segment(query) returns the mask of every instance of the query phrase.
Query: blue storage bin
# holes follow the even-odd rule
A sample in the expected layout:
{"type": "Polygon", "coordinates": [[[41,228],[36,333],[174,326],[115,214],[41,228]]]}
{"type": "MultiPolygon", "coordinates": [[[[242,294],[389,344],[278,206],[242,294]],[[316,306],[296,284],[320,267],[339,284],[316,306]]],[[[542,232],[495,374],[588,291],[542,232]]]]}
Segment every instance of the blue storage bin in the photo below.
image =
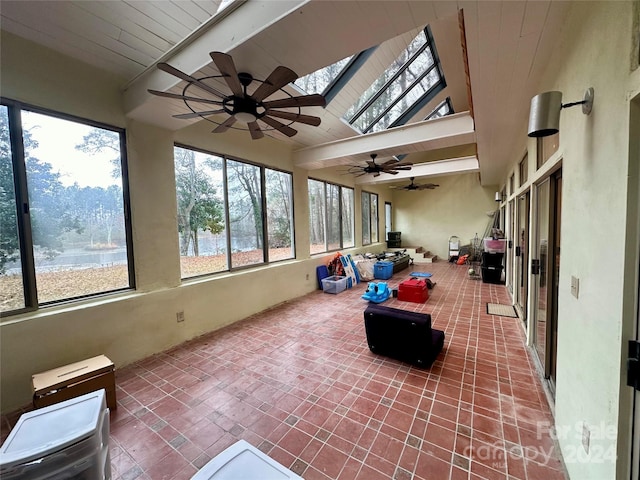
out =
{"type": "Polygon", "coordinates": [[[388,261],[377,261],[374,266],[374,279],[380,279],[385,280],[391,278],[393,274],[393,263],[388,261]]]}

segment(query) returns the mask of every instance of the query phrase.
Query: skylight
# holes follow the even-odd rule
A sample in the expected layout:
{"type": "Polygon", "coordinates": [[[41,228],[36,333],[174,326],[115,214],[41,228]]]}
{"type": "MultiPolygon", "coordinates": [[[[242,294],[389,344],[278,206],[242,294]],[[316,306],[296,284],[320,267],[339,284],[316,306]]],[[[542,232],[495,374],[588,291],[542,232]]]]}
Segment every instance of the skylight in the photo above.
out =
{"type": "Polygon", "coordinates": [[[353,76],[374,51],[376,48],[375,46],[356,54],[345,58],[333,64],[318,70],[298,79],[293,84],[307,94],[320,94],[324,96],[327,104],[331,101],[353,76]]]}
{"type": "Polygon", "coordinates": [[[366,91],[344,115],[344,119],[362,133],[369,133],[404,124],[438,92],[446,86],[429,27],[427,27],[420,32],[400,55],[366,91]]]}
{"type": "Polygon", "coordinates": [[[222,11],[235,1],[236,0],[221,0],[217,10],[217,13],[219,13],[222,11]]]}
{"type": "Polygon", "coordinates": [[[450,114],[454,113],[450,97],[448,97],[440,103],[424,120],[429,120],[443,117],[450,114]]]}
{"type": "Polygon", "coordinates": [[[326,67],[322,68],[303,77],[298,78],[294,83],[294,84],[308,94],[324,94],[327,88],[338,76],[353,57],[352,55],[326,67]]]}

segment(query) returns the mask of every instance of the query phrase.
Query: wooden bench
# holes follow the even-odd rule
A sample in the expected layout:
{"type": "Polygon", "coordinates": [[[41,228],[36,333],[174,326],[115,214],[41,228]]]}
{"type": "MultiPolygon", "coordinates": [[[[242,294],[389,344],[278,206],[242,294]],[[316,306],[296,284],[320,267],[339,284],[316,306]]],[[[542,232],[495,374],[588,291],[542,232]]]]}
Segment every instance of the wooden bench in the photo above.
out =
{"type": "Polygon", "coordinates": [[[115,368],[113,362],[103,354],[95,357],[36,374],[32,375],[33,399],[34,408],[38,408],[50,405],[101,389],[105,389],[108,407],[114,411],[117,407],[115,385],[115,368]]]}

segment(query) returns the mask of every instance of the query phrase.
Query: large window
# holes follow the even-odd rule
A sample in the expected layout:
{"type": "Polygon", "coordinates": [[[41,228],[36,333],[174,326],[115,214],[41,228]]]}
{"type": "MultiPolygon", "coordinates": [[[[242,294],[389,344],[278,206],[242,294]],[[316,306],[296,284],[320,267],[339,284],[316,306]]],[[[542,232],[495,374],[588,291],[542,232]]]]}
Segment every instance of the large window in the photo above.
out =
{"type": "Polygon", "coordinates": [[[519,186],[522,186],[527,182],[528,178],[528,153],[526,153],[521,161],[520,160],[519,167],[519,186]]]}
{"type": "Polygon", "coordinates": [[[223,178],[223,158],[217,156],[179,147],[174,147],[175,180],[176,184],[178,230],[180,250],[181,272],[183,278],[227,270],[227,242],[223,178]]]}
{"type": "Polygon", "coordinates": [[[537,163],[536,167],[537,169],[541,168],[552,155],[558,150],[559,146],[559,138],[560,134],[559,132],[551,136],[541,137],[537,139],[537,163]]]}
{"type": "Polygon", "coordinates": [[[352,247],[354,246],[354,193],[353,189],[317,180],[308,179],[309,205],[310,233],[310,250],[312,254],[352,247]]]}
{"type": "Polygon", "coordinates": [[[324,95],[327,105],[348,82],[371,55],[376,50],[375,46],[356,54],[338,61],[331,65],[322,68],[295,80],[294,85],[307,94],[319,94],[324,95]]]}
{"type": "Polygon", "coordinates": [[[362,211],[362,232],[363,238],[362,245],[368,245],[379,241],[378,232],[378,195],[376,194],[363,191],[361,195],[362,211]]]}
{"type": "Polygon", "coordinates": [[[421,31],[398,57],[349,109],[344,115],[344,119],[362,133],[369,133],[404,124],[441,91],[446,85],[430,31],[427,27],[421,31]]]}
{"type": "Polygon", "coordinates": [[[191,277],[280,260],[294,258],[293,229],[292,174],[176,145],[174,152],[178,214],[178,233],[180,241],[181,271],[183,278],[191,277]]]}
{"type": "Polygon", "coordinates": [[[124,141],[123,130],[76,119],[66,118],[3,99],[0,109],[0,307],[1,312],[33,310],[42,305],[125,289],[133,288],[132,259],[124,141]]]}
{"type": "Polygon", "coordinates": [[[450,97],[448,97],[440,103],[424,120],[428,120],[440,118],[454,113],[450,97]]]}

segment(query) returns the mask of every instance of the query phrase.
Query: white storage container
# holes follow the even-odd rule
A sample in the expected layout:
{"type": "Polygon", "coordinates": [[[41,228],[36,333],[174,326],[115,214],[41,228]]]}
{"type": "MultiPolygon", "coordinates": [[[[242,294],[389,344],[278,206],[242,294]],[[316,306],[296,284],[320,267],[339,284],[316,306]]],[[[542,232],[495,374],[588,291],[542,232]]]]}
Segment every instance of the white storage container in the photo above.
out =
{"type": "Polygon", "coordinates": [[[105,390],[100,390],[46,407],[22,415],[0,449],[0,479],[5,480],[54,480],[68,479],[87,480],[107,480],[111,479],[109,448],[109,410],[106,405],[105,390]]]}
{"type": "Polygon", "coordinates": [[[325,293],[337,294],[343,291],[347,288],[347,277],[341,276],[331,276],[326,278],[322,279],[322,286],[325,293]]]}
{"type": "Polygon", "coordinates": [[[242,479],[271,480],[303,480],[303,479],[263,453],[244,440],[239,440],[208,462],[191,480],[238,480],[242,479]]]}

